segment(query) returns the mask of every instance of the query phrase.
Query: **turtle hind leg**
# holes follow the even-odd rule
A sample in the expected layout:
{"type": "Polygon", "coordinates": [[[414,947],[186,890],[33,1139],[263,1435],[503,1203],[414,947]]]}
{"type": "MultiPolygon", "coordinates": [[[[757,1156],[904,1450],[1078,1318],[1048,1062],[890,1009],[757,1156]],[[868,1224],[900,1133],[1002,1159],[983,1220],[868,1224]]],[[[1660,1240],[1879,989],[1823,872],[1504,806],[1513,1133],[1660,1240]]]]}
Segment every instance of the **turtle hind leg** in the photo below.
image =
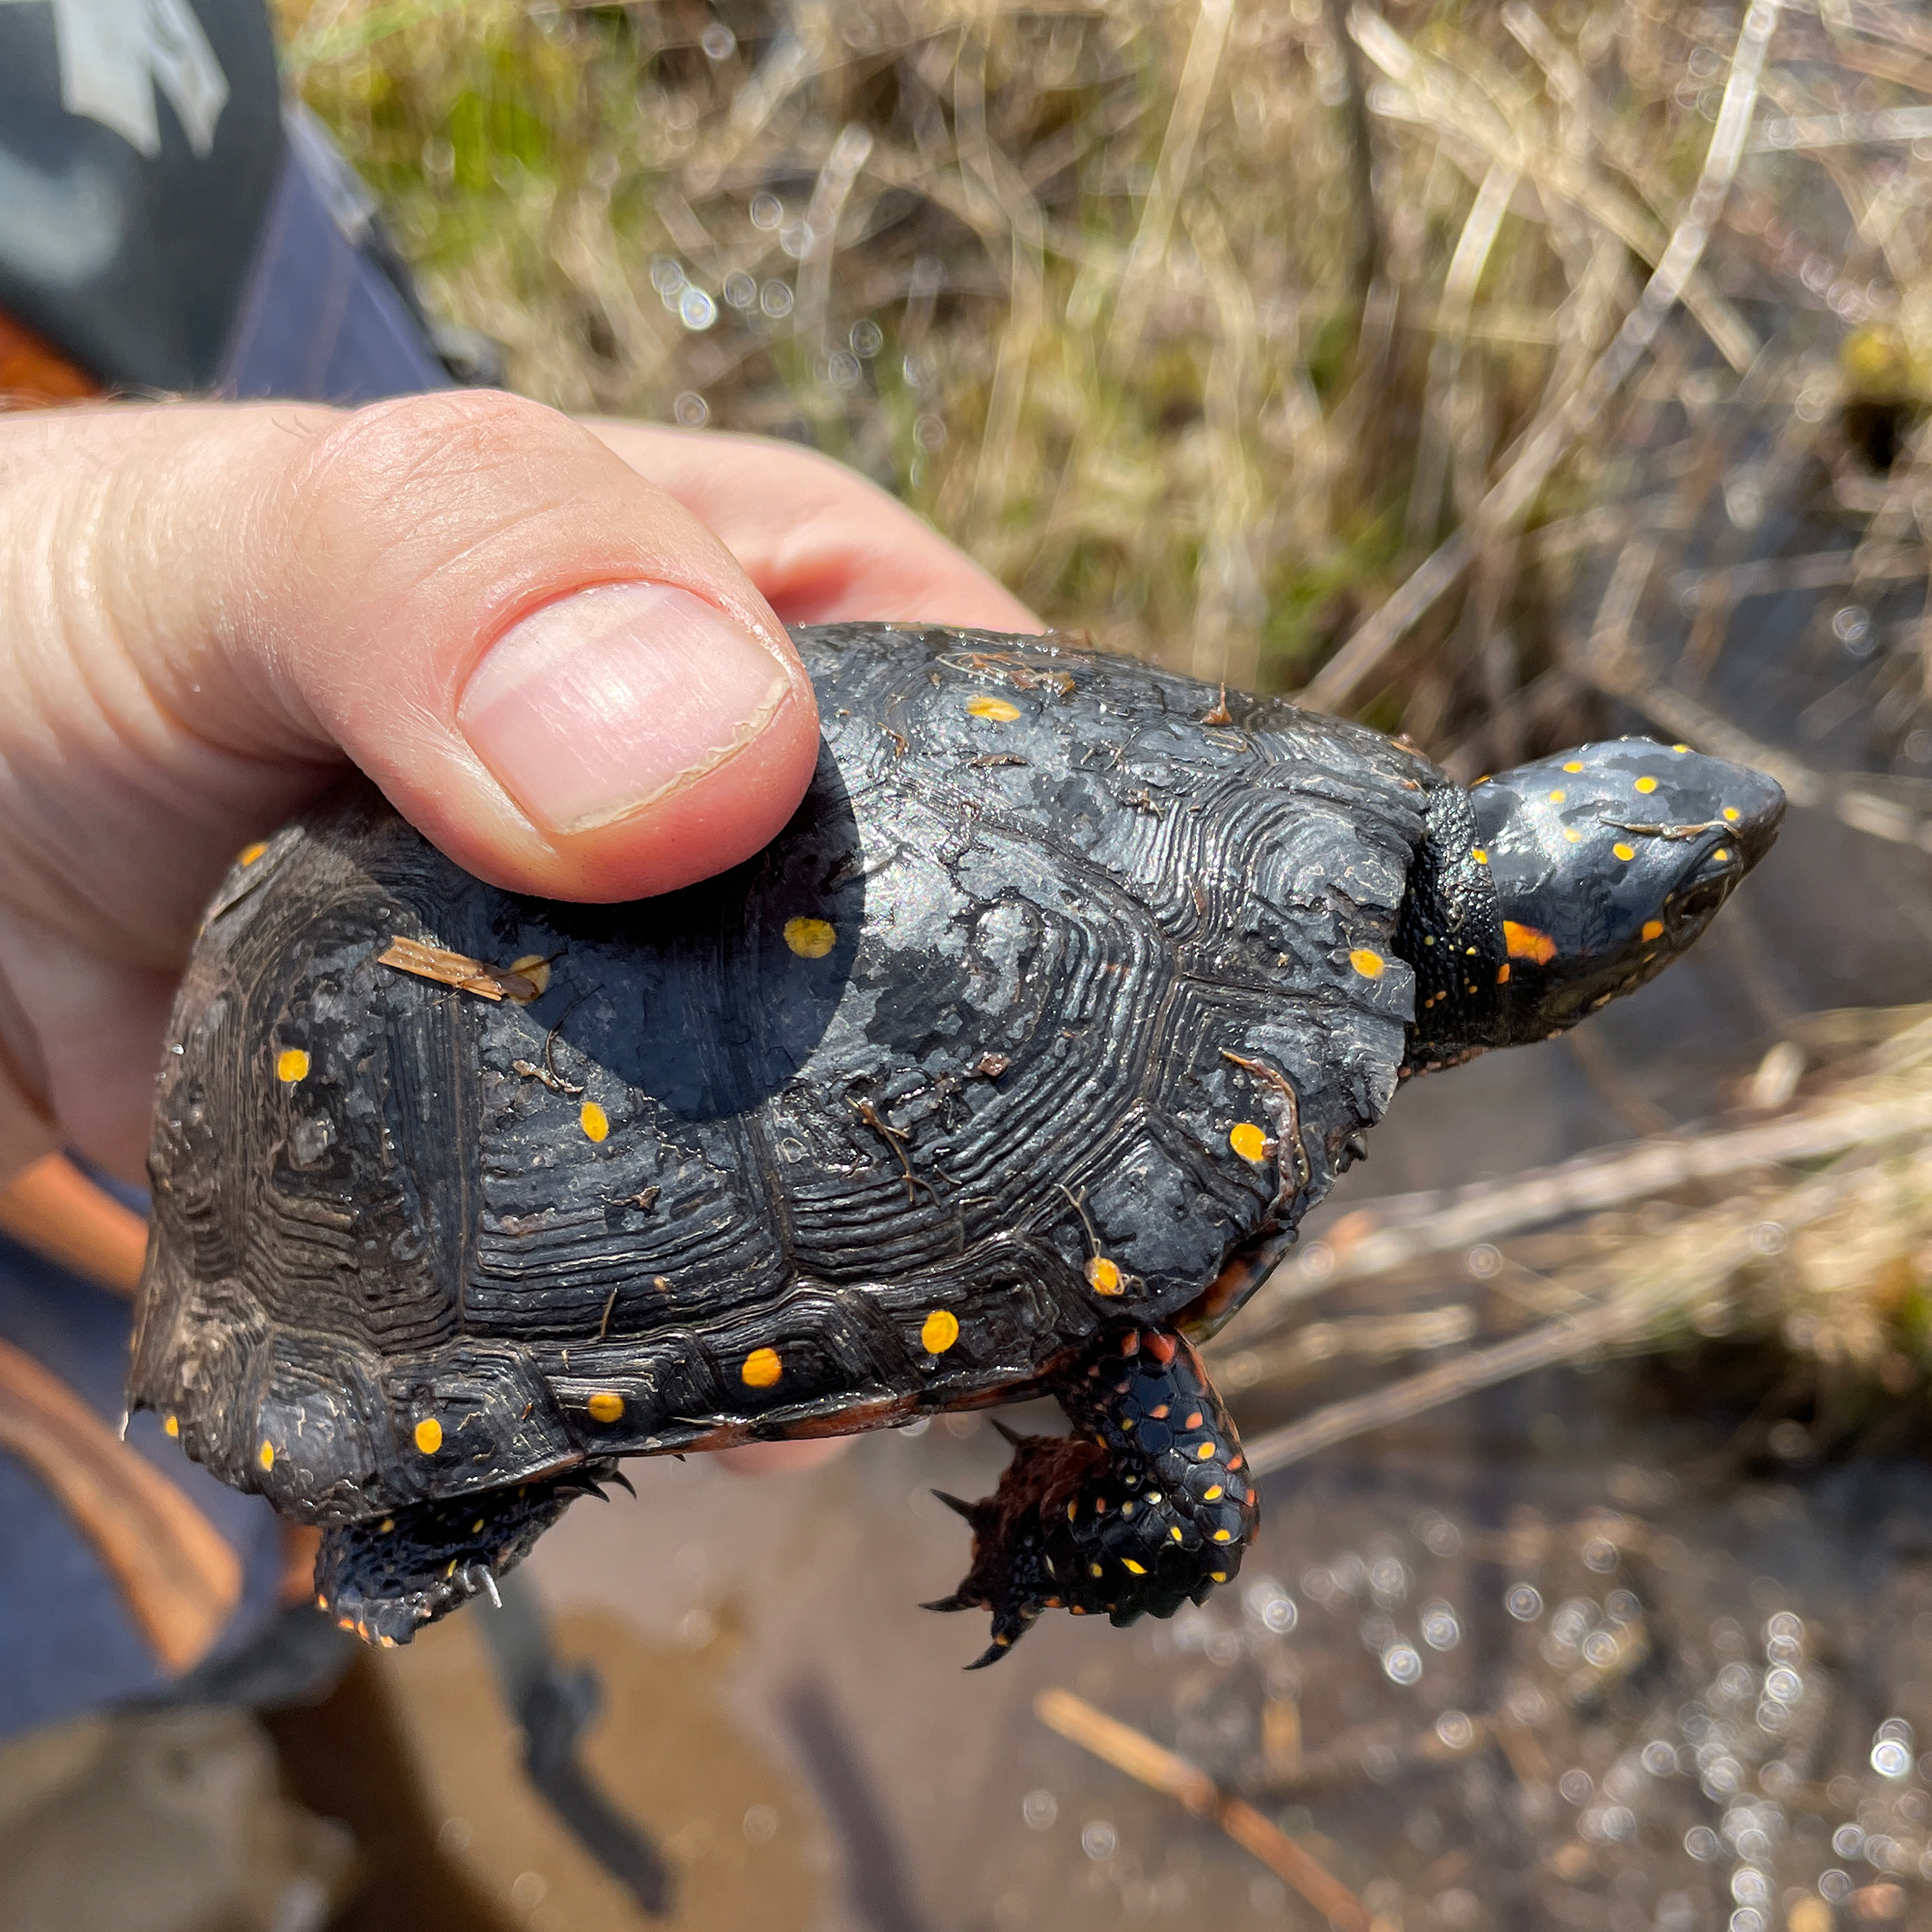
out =
{"type": "Polygon", "coordinates": [[[597,1461],[542,1480],[399,1508],[387,1516],[325,1527],[315,1568],[316,1605],[367,1641],[389,1646],[409,1642],[419,1626],[435,1620],[477,1594],[495,1594],[495,1580],[520,1562],[577,1496],[616,1476],[615,1463],[597,1461]]]}
{"type": "Polygon", "coordinates": [[[1076,1614],[1106,1614],[1119,1626],[1150,1613],[1163,1618],[1236,1576],[1257,1522],[1256,1499],[1233,1423],[1191,1348],[1162,1330],[1127,1329],[1106,1333],[1059,1378],[1055,1389],[1075,1429],[1071,1438],[1014,1437],[1015,1455],[994,1494],[970,1506],[946,1497],[974,1526],[974,1564],[954,1595],[930,1607],[990,1609],[993,1643],[972,1668],[997,1661],[1047,1607],[1065,1607],[1076,1614]]]}

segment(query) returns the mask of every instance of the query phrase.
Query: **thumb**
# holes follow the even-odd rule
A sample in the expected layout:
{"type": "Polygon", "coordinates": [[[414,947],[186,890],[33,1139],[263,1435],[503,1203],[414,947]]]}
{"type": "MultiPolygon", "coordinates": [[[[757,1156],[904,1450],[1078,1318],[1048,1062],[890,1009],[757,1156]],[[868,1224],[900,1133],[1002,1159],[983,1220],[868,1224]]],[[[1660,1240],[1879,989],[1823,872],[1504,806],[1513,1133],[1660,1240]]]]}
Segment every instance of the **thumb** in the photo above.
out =
{"type": "Polygon", "coordinates": [[[290,407],[121,409],[0,425],[0,611],[30,630],[23,641],[47,673],[35,726],[71,754],[93,723],[122,737],[119,779],[166,792],[205,778],[211,752],[225,766],[218,788],[181,802],[224,864],[235,835],[254,836],[317,781],[317,766],[347,755],[426,834],[465,867],[517,892],[611,899],[667,891],[732,865],[767,842],[798,804],[815,758],[816,722],[810,687],[780,623],[726,550],[687,512],[559,413],[494,392],[407,399],[350,414],[290,407]],[[57,596],[37,609],[28,579],[50,554],[57,596]]]}
{"type": "Polygon", "coordinates": [[[235,853],[322,791],[353,759],[436,844],[470,870],[516,892],[592,900],[672,890],[749,857],[780,831],[809,783],[818,742],[811,689],[776,616],[720,542],[668,497],[561,414],[498,394],[457,394],[382,404],[352,414],[286,405],[89,409],[0,416],[0,1167],[67,1137],[128,1172],[143,1140],[150,1087],[173,986],[210,890],[235,853]]]}

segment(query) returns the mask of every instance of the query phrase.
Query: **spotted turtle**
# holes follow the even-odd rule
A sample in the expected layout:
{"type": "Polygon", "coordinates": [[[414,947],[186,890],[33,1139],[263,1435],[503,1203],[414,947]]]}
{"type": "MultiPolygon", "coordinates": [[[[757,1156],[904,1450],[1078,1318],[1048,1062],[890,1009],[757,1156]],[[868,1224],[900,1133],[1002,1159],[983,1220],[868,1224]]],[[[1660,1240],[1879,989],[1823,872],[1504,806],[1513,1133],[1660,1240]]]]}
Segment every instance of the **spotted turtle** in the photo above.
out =
{"type": "Polygon", "coordinates": [[[623,1457],[863,1430],[1050,1393],[1073,1433],[1023,1438],[994,1495],[971,1506],[973,1567],[942,1607],[991,1610],[993,1661],[1044,1610],[1164,1617],[1236,1574],[1258,1518],[1236,1434],[1193,1348],[1244,1300],[1382,1115],[1402,1076],[1558,1032],[1682,954],[1775,837],[1784,800],[1769,778],[1692,752],[1631,737],[1550,757],[1463,789],[1413,750],[1360,726],[1054,640],[868,624],[800,630],[825,733],[810,795],[772,845],[724,877],[649,901],[589,906],[509,895],[459,870],[358,779],[238,861],[211,904],[170,1023],[151,1150],[154,1216],[128,1393],[214,1473],[323,1531],[317,1600],[349,1627],[386,1643],[485,1588],[623,1457]]]}

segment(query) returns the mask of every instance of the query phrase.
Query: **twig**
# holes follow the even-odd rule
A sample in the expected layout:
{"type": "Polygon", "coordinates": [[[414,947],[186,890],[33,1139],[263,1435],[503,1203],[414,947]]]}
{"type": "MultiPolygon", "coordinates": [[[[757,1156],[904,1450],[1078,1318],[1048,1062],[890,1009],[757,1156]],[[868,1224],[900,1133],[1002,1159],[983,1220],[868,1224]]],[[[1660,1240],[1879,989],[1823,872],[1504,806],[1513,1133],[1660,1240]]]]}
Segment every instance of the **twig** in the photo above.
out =
{"type": "Polygon", "coordinates": [[[1226,1796],[1205,1771],[1068,1691],[1049,1688],[1035,1698],[1035,1713],[1045,1725],[1139,1781],[1178,1801],[1194,1815],[1213,1821],[1228,1835],[1269,1867],[1342,1932],[1371,1932],[1372,1918],[1361,1899],[1299,1845],[1245,1802],[1226,1796]]]}
{"type": "Polygon", "coordinates": [[[1571,444],[1591,426],[1650,348],[1700,258],[1736,171],[1756,101],[1763,62],[1779,10],[1779,0],[1753,0],[1737,42],[1718,121],[1695,190],[1642,295],[1608,346],[1575,390],[1530,434],[1516,460],[1471,517],[1358,629],[1303,691],[1299,701],[1312,708],[1335,711],[1357,690],[1414,624],[1463,575],[1480,542],[1511,526],[1525,513],[1571,444]]]}
{"type": "Polygon", "coordinates": [[[1407,1263],[1517,1233],[1577,1214],[1622,1207],[1690,1182],[1730,1177],[1752,1169],[1824,1158],[1859,1146],[1891,1143],[1932,1131],[1932,1092],[1821,1108],[1760,1126],[1695,1137],[1668,1137],[1532,1171],[1508,1184],[1486,1183],[1392,1197],[1350,1217],[1363,1231],[1335,1248],[1333,1267],[1313,1277],[1294,1260],[1278,1268],[1257,1296],[1264,1314],[1274,1315],[1318,1290],[1386,1273],[1407,1263]]]}

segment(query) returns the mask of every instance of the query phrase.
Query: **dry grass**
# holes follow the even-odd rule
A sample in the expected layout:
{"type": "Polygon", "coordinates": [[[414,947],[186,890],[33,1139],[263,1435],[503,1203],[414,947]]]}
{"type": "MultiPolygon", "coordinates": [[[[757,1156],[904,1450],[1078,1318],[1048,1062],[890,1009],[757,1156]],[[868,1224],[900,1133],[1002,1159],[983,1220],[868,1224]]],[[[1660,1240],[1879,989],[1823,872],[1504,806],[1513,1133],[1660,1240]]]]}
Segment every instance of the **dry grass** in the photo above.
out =
{"type": "Polygon", "coordinates": [[[1575,515],[1628,489],[1629,411],[1703,423],[1742,391],[1783,456],[1836,436],[1831,410],[1793,411],[1832,387],[1848,328],[1881,319],[1864,359],[1879,387],[1913,389],[1932,343],[1925,159],[1899,142],[1763,148],[1773,120],[1918,106],[1932,91],[1932,38],[1911,10],[1860,4],[1786,13],[1771,42],[1749,150],[1659,349],[1614,395],[1580,396],[1688,213],[1742,26],[1733,8],[1391,6],[1339,33],[1342,0],[980,4],[895,0],[564,7],[501,0],[281,0],[293,76],[384,194],[437,302],[508,344],[515,385],[560,406],[703,421],[808,439],[899,491],[1055,620],[1207,675],[1293,689],[1447,534],[1472,529],[1465,565],[1368,677],[1335,694],[1445,750],[1492,728],[1510,748],[1564,703],[1546,676],[1565,660],[1560,612],[1592,555],[1575,515]],[[1568,411],[1558,450],[1485,526],[1476,513],[1526,443],[1568,411]]]}

